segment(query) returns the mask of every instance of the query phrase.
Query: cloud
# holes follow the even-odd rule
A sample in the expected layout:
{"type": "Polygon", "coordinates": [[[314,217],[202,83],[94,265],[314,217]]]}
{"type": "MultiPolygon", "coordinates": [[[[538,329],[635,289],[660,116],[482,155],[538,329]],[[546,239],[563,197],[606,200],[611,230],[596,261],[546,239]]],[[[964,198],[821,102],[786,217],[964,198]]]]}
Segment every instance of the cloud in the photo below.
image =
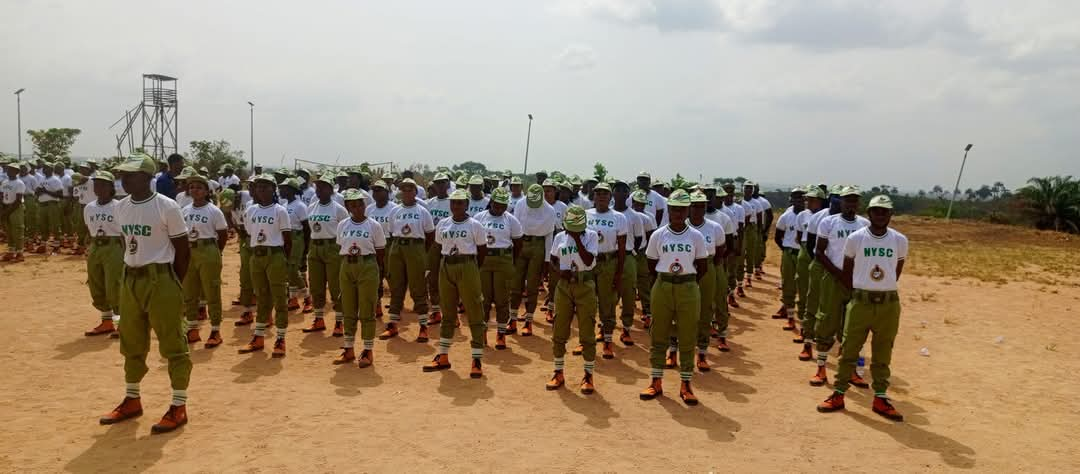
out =
{"type": "Polygon", "coordinates": [[[663,32],[716,30],[723,26],[722,13],[714,0],[587,0],[567,4],[564,9],[576,15],[625,25],[654,27],[663,32]]]}
{"type": "Polygon", "coordinates": [[[556,64],[562,69],[570,71],[581,71],[591,69],[595,67],[597,63],[596,53],[591,47],[580,45],[570,45],[555,57],[556,64]]]}

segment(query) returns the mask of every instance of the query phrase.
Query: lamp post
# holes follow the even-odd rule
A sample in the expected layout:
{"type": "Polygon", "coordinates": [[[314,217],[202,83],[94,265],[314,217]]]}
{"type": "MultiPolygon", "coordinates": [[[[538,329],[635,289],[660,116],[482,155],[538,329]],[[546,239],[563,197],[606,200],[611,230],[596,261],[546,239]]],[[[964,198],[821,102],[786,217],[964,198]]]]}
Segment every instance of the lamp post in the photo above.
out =
{"type": "Polygon", "coordinates": [[[527,140],[525,153],[525,157],[523,173],[524,176],[527,176],[528,157],[530,141],[531,137],[531,125],[533,118],[533,114],[528,114],[529,124],[528,122],[527,140]]]}
{"type": "Polygon", "coordinates": [[[254,175],[255,161],[254,149],[253,128],[253,118],[254,102],[248,101],[250,108],[250,140],[249,151],[251,162],[251,171],[254,175]]]}
{"type": "Polygon", "coordinates": [[[22,148],[21,125],[21,95],[25,90],[25,88],[20,88],[14,92],[17,98],[17,140],[18,154],[17,161],[20,161],[22,156],[22,148]]]}
{"type": "Polygon", "coordinates": [[[962,162],[954,188],[954,191],[952,195],[946,217],[946,223],[950,220],[951,216],[951,212],[958,192],[959,183],[961,179],[963,170],[966,163],[966,159],[969,151],[973,148],[973,144],[968,144],[965,148],[964,154],[962,162]]]}

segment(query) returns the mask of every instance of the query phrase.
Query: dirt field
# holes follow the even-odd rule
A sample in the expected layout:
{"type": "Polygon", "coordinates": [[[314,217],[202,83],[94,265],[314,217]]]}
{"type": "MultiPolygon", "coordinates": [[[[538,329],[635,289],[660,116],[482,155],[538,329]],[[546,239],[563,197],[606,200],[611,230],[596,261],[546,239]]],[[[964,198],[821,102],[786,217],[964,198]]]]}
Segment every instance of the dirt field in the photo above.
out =
{"type": "MultiPolygon", "coordinates": [[[[117,340],[81,336],[98,318],[89,301],[82,258],[32,256],[23,264],[0,266],[0,297],[9,310],[0,313],[0,325],[12,330],[0,358],[9,379],[0,388],[0,472],[158,472],[285,471],[332,472],[532,471],[555,472],[644,471],[694,472],[865,471],[1080,472],[1080,443],[1075,435],[1080,419],[1080,342],[1068,332],[1080,314],[1080,292],[1070,274],[1079,250],[1076,240],[1031,236],[1018,229],[904,219],[897,226],[912,237],[912,264],[900,285],[905,311],[894,355],[892,396],[907,421],[897,425],[870,412],[871,391],[852,388],[846,413],[820,415],[813,408],[830,390],[808,386],[814,363],[797,361],[798,347],[770,316],[777,306],[775,248],[771,248],[768,274],[733,313],[732,353],[711,353],[712,373],[694,375],[701,406],[688,408],[677,399],[678,375],[670,370],[665,377],[667,392],[659,401],[643,402],[636,395],[649,379],[645,332],[635,331],[638,346],[617,349],[615,361],[597,360],[597,393],[586,397],[575,390],[582,362],[568,356],[568,389],[549,393],[543,387],[552,369],[549,325],[539,322],[536,337],[511,336],[509,351],[487,351],[484,379],[468,379],[468,345],[461,335],[452,349],[453,371],[431,374],[420,372],[436,345],[406,342],[416,334],[415,317],[407,316],[403,339],[377,343],[374,369],[330,365],[340,341],[327,334],[304,335],[300,331],[304,316],[291,317],[288,358],[272,361],[268,354],[238,355],[235,350],[250,337],[250,328],[233,329],[239,308],[229,308],[223,328],[226,344],[212,351],[193,346],[195,366],[189,391],[189,426],[173,434],[150,436],[150,427],[166,409],[170,397],[164,363],[154,352],[142,387],[145,416],[113,427],[98,426],[97,419],[123,397],[122,363],[117,340]],[[996,281],[971,271],[981,263],[1007,269],[996,281]],[[1037,260],[1006,268],[1016,253],[1037,260]],[[959,260],[956,252],[977,256],[959,260]]],[[[227,250],[225,299],[237,295],[235,244],[227,250]]]]}

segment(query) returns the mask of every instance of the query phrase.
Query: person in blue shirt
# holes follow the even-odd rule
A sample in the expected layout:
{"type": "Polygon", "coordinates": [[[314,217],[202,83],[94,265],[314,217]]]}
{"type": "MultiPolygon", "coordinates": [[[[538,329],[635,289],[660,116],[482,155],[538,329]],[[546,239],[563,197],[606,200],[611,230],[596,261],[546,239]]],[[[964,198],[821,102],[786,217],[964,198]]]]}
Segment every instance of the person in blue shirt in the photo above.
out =
{"type": "Polygon", "coordinates": [[[168,157],[167,161],[168,167],[156,180],[156,192],[170,198],[175,200],[177,194],[177,190],[175,181],[175,177],[179,175],[184,167],[184,160],[183,156],[174,153],[168,157]]]}

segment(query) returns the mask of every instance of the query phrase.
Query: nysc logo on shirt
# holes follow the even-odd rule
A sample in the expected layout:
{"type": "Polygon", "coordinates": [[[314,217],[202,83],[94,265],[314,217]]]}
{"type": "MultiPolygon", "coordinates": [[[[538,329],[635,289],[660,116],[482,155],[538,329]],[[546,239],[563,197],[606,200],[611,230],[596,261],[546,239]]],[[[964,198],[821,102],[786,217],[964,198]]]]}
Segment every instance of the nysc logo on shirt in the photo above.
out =
{"type": "Polygon", "coordinates": [[[111,214],[97,213],[90,216],[90,222],[114,222],[114,218],[111,214]]]}
{"type": "Polygon", "coordinates": [[[661,251],[666,253],[681,252],[693,253],[693,248],[692,244],[680,243],[675,243],[673,244],[666,244],[661,246],[661,251]]]}
{"type": "Polygon", "coordinates": [[[370,232],[362,230],[346,230],[342,232],[342,238],[348,238],[352,237],[357,238],[370,238],[370,232]]]}
{"type": "Polygon", "coordinates": [[[408,212],[410,213],[402,213],[399,217],[399,219],[404,220],[413,220],[418,221],[422,218],[421,217],[419,213],[408,212]]]}
{"type": "Polygon", "coordinates": [[[892,258],[894,255],[894,250],[890,248],[868,247],[864,249],[864,257],[879,257],[892,258]]]}
{"type": "Polygon", "coordinates": [[[599,227],[614,228],[615,224],[614,220],[602,219],[594,219],[596,218],[588,220],[587,225],[591,227],[599,227]]]}
{"type": "Polygon", "coordinates": [[[151,236],[151,226],[147,225],[128,224],[122,226],[122,233],[126,235],[133,236],[151,236]]]}
{"type": "Polygon", "coordinates": [[[564,256],[576,254],[578,253],[578,250],[576,246],[568,246],[560,249],[560,255],[564,256]]]}
{"type": "Polygon", "coordinates": [[[838,239],[843,239],[847,237],[852,233],[855,231],[851,229],[838,229],[836,233],[838,239]]]}
{"type": "Polygon", "coordinates": [[[184,217],[186,222],[208,223],[209,221],[208,217],[204,215],[196,214],[190,214],[184,217]]]}
{"type": "Polygon", "coordinates": [[[449,211],[441,209],[431,209],[430,212],[433,217],[443,218],[448,217],[450,215],[449,211]]]}
{"type": "Polygon", "coordinates": [[[331,218],[331,216],[327,215],[312,215],[308,217],[311,222],[329,222],[331,218]]]}
{"type": "Polygon", "coordinates": [[[486,228],[493,229],[497,229],[501,230],[505,229],[505,225],[500,222],[490,221],[486,223],[485,223],[484,227],[486,228]]]}
{"type": "Polygon", "coordinates": [[[273,216],[254,216],[250,219],[252,224],[274,224],[275,220],[273,216]]]}
{"type": "Polygon", "coordinates": [[[443,239],[464,239],[468,237],[468,232],[464,230],[451,230],[442,232],[443,239]]]}

